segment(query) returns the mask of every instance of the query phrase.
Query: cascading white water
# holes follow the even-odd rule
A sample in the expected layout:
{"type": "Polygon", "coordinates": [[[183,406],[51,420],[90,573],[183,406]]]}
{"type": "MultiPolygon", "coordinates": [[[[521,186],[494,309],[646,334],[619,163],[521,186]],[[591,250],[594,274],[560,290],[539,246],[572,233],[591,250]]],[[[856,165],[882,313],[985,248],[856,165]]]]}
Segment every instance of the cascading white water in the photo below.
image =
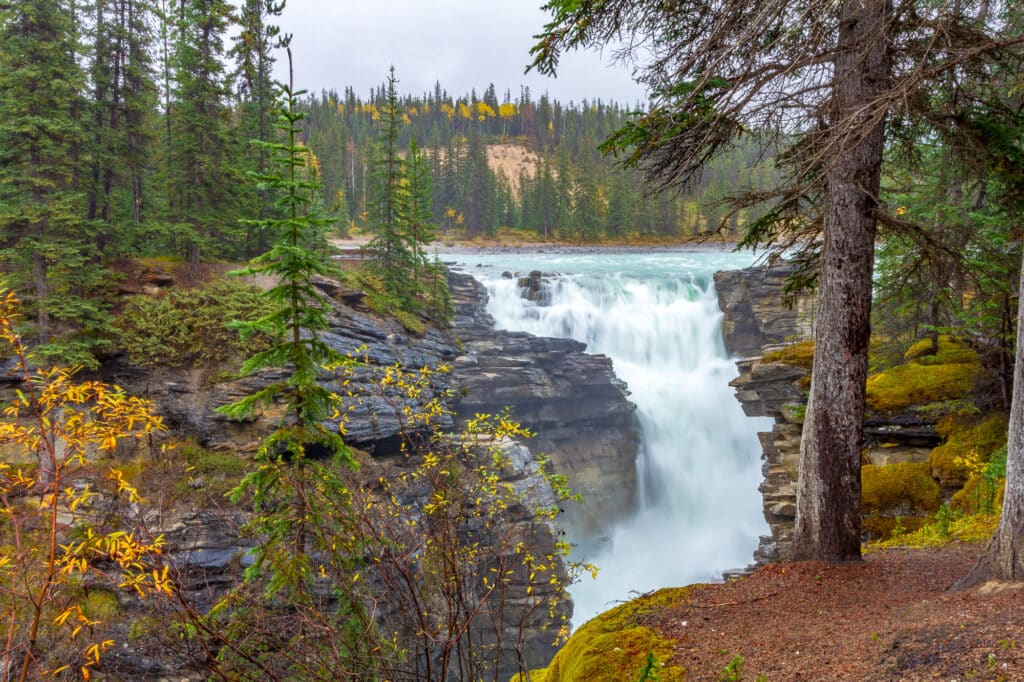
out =
{"type": "MultiPolygon", "coordinates": [[[[480,257],[480,267],[468,269],[486,284],[490,297],[488,308],[499,328],[525,331],[541,336],[567,337],[588,343],[588,351],[611,357],[617,375],[627,383],[641,424],[642,450],[638,463],[640,509],[633,517],[619,524],[608,539],[585,558],[600,566],[598,579],[585,578],[571,590],[576,606],[574,621],[578,625],[617,602],[656,588],[718,578],[722,570],[748,564],[759,535],[766,531],[757,487],[761,479],[757,431],[770,429],[763,420],[746,418],[727,383],[737,372],[721,341],[721,317],[710,276],[715,269],[744,267],[751,257],[717,252],[646,255],[624,254],[515,258],[498,256],[480,257]],[[538,305],[522,297],[516,280],[500,277],[502,269],[523,271],[528,268],[561,273],[551,279],[549,305],[538,305]]],[[[574,538],[584,547],[596,546],[585,538],[574,538]]]]}

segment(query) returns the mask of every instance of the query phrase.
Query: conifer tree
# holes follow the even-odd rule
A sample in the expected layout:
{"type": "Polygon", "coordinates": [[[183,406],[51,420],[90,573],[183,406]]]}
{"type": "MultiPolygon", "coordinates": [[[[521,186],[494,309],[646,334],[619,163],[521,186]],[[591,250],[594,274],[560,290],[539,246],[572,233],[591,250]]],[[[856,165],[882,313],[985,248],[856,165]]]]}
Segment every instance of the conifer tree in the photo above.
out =
{"type": "Polygon", "coordinates": [[[394,67],[390,68],[383,103],[380,112],[381,133],[372,155],[371,185],[367,202],[369,226],[374,236],[368,247],[374,254],[374,267],[386,289],[402,307],[408,310],[415,307],[415,296],[418,286],[415,278],[411,276],[415,269],[412,245],[407,223],[403,222],[401,213],[405,162],[398,156],[398,142],[400,118],[394,67]]]}
{"type": "Polygon", "coordinates": [[[486,147],[480,134],[473,131],[469,138],[464,178],[465,186],[465,210],[466,228],[468,236],[488,236],[493,234],[496,227],[497,217],[497,205],[494,176],[488,165],[486,147]]]}
{"type": "Polygon", "coordinates": [[[405,176],[400,199],[399,219],[403,223],[412,252],[413,274],[418,277],[427,262],[423,247],[434,240],[436,233],[436,226],[433,221],[432,200],[432,181],[429,168],[422,149],[412,139],[405,164],[405,176]]]}
{"type": "Polygon", "coordinates": [[[287,407],[285,421],[264,442],[259,455],[262,466],[243,481],[239,491],[251,489],[260,499],[285,499],[294,512],[285,519],[276,518],[265,530],[269,543],[287,541],[298,555],[305,555],[304,527],[306,510],[303,488],[310,484],[305,466],[314,466],[313,477],[329,475],[307,461],[306,452],[310,446],[348,460],[350,456],[339,434],[323,424],[334,412],[337,396],[317,381],[324,366],[344,361],[319,335],[328,328],[328,302],[314,287],[313,278],[332,273],[319,248],[323,233],[334,219],[316,208],[320,186],[307,169],[308,149],[299,142],[303,113],[297,110],[297,97],[303,93],[284,86],[284,104],[277,126],[285,141],[278,143],[261,143],[270,154],[271,172],[256,179],[278,195],[277,208],[284,218],[261,220],[269,232],[280,235],[270,251],[256,258],[241,274],[269,275],[278,283],[264,294],[274,311],[255,322],[237,325],[244,335],[263,331],[277,340],[272,346],[248,359],[240,370],[244,375],[267,369],[287,368],[288,376],[219,411],[237,419],[250,417],[260,409],[282,401],[287,407]]]}
{"type": "Polygon", "coordinates": [[[153,35],[149,25],[150,8],[139,0],[96,0],[94,7],[95,27],[90,70],[92,86],[91,114],[88,118],[89,155],[91,162],[87,175],[86,217],[97,223],[97,241],[103,256],[133,254],[144,240],[139,229],[143,219],[144,193],[150,175],[156,95],[151,58],[153,35]]]}
{"type": "MultiPolygon", "coordinates": [[[[766,133],[758,146],[785,145],[786,180],[771,192],[756,192],[738,207],[775,199],[765,218],[749,225],[747,243],[772,243],[780,239],[803,248],[808,269],[814,268],[818,291],[813,374],[801,446],[794,540],[789,558],[839,561],[859,558],[861,551],[861,463],[874,255],[878,223],[887,217],[879,192],[891,123],[911,128],[931,116],[919,108],[944,79],[965,72],[978,84],[992,83],[996,65],[1009,61],[1024,42],[1014,11],[1019,2],[942,0],[902,3],[885,0],[728,0],[723,2],[639,0],[551,0],[544,6],[553,16],[533,49],[535,67],[552,75],[562,50],[619,41],[652,47],[637,63],[639,78],[653,89],[649,111],[626,124],[603,148],[624,154],[627,163],[641,167],[658,189],[681,188],[698,176],[706,163],[752,129],[766,133]]],[[[948,108],[939,118],[959,122],[964,112],[948,108]]],[[[627,60],[639,54],[626,50],[627,60]]]]}
{"type": "MultiPolygon", "coordinates": [[[[265,142],[271,140],[271,113],[274,106],[275,90],[271,76],[274,61],[272,48],[286,45],[290,37],[282,37],[279,27],[269,22],[275,17],[279,17],[284,10],[285,0],[245,0],[239,9],[238,18],[240,29],[230,53],[235,58],[237,65],[236,75],[240,108],[239,136],[243,142],[253,139],[265,142]]],[[[256,233],[248,235],[245,241],[247,249],[262,254],[266,249],[268,236],[262,231],[259,220],[249,224],[256,233]]],[[[266,173],[266,151],[262,145],[251,145],[253,153],[249,161],[256,174],[266,173]]],[[[260,219],[266,216],[272,200],[265,188],[256,187],[257,212],[260,219]]]]}
{"type": "Polygon", "coordinates": [[[85,214],[76,161],[84,138],[78,114],[84,109],[80,94],[85,80],[76,60],[77,44],[72,8],[60,0],[28,0],[0,7],[0,227],[4,261],[10,264],[12,284],[22,291],[35,322],[35,336],[41,344],[36,352],[69,363],[96,364],[94,353],[108,344],[109,323],[102,300],[92,295],[103,283],[85,214]]]}
{"type": "Polygon", "coordinates": [[[176,21],[173,100],[169,114],[171,130],[166,172],[170,219],[177,224],[177,240],[192,268],[198,267],[203,252],[220,255],[235,255],[241,250],[239,231],[228,227],[234,225],[239,211],[237,192],[242,185],[239,169],[235,163],[229,126],[231,113],[227,105],[229,90],[225,74],[223,36],[229,24],[232,8],[225,0],[181,0],[176,21]]]}

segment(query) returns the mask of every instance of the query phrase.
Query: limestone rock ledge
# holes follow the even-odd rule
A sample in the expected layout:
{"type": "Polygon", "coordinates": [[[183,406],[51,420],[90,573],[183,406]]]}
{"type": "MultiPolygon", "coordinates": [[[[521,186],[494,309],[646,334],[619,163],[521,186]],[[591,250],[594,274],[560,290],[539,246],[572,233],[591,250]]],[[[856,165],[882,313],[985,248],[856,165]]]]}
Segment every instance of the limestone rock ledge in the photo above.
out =
{"type": "Polygon", "coordinates": [[[570,339],[543,338],[524,333],[495,330],[493,319],[486,312],[487,294],[483,286],[467,274],[452,273],[449,282],[456,309],[455,332],[463,345],[463,352],[455,359],[454,377],[461,394],[457,407],[457,421],[469,420],[477,413],[495,413],[510,405],[513,418],[537,434],[529,443],[531,451],[549,456],[554,470],[568,477],[570,486],[584,497],[581,505],[566,505],[565,524],[581,537],[600,537],[616,519],[627,515],[635,508],[637,484],[635,466],[640,436],[634,405],[627,399],[624,384],[615,377],[611,360],[605,356],[585,354],[586,345],[570,339]]]}
{"type": "MultiPolygon", "coordinates": [[[[759,488],[763,498],[763,511],[772,535],[762,537],[754,554],[755,566],[784,558],[792,541],[795,527],[799,451],[809,383],[809,369],[779,361],[765,360],[765,355],[787,343],[813,339],[813,297],[808,294],[799,295],[787,306],[783,301],[783,286],[793,267],[787,264],[777,264],[715,274],[716,288],[724,315],[723,330],[727,350],[741,358],[737,363],[739,376],[730,383],[736,390],[736,396],[748,416],[771,417],[775,422],[771,431],[758,434],[762,446],[763,480],[759,488]]],[[[932,448],[942,442],[935,429],[935,421],[912,411],[891,415],[866,414],[864,426],[864,458],[873,465],[926,462],[932,448]]]]}

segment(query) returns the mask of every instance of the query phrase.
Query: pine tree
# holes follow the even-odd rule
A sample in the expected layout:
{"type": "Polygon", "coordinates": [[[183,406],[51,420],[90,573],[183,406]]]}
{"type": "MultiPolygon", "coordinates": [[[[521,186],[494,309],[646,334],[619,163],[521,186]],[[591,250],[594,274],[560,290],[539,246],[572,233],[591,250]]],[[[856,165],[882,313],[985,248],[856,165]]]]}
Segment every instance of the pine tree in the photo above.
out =
{"type": "Polygon", "coordinates": [[[177,240],[191,266],[197,268],[203,253],[214,255],[236,255],[242,251],[241,235],[229,226],[234,225],[239,211],[237,192],[242,185],[240,169],[236,163],[229,126],[231,113],[227,105],[229,90],[225,75],[223,36],[227,29],[232,7],[222,0],[181,0],[176,19],[176,38],[174,46],[174,91],[169,114],[171,129],[166,172],[170,219],[177,224],[177,240]]]}
{"type": "Polygon", "coordinates": [[[297,97],[303,93],[286,86],[283,93],[285,102],[277,126],[286,141],[281,143],[260,143],[271,155],[272,172],[256,178],[279,196],[277,207],[284,218],[262,220],[268,232],[280,235],[271,250],[255,259],[241,274],[267,274],[278,283],[263,295],[275,310],[256,322],[237,325],[244,335],[263,331],[278,340],[271,347],[249,358],[241,369],[242,375],[273,368],[288,368],[288,376],[219,411],[234,418],[243,419],[279,401],[287,405],[287,415],[280,428],[263,442],[260,456],[265,465],[245,480],[242,487],[255,489],[257,495],[266,498],[282,494],[291,498],[295,513],[273,532],[292,541],[296,552],[304,554],[304,511],[301,490],[305,474],[301,472],[310,445],[347,459],[351,458],[338,433],[324,424],[334,411],[337,395],[317,382],[323,367],[345,361],[319,335],[328,328],[329,305],[313,284],[313,278],[333,273],[319,249],[323,232],[334,220],[322,211],[312,211],[321,188],[308,172],[308,149],[299,142],[303,113],[297,110],[297,97]],[[282,474],[280,466],[290,467],[293,462],[300,471],[282,474]],[[291,490],[281,489],[287,485],[296,486],[291,490]]]}
{"type": "Polygon", "coordinates": [[[89,139],[91,165],[88,172],[86,216],[97,223],[97,243],[104,256],[132,255],[147,238],[142,236],[140,226],[143,221],[144,191],[150,175],[156,93],[150,56],[153,38],[149,25],[149,7],[138,0],[97,0],[94,7],[95,23],[91,67],[92,94],[89,139]]]}
{"type": "Polygon", "coordinates": [[[432,181],[429,168],[422,150],[415,140],[411,140],[405,164],[403,184],[399,202],[399,220],[404,226],[412,252],[413,275],[418,278],[428,261],[422,248],[433,241],[436,235],[436,226],[433,221],[432,198],[432,181]]]}
{"type": "Polygon", "coordinates": [[[109,322],[103,300],[92,295],[104,283],[85,216],[84,195],[77,180],[79,168],[76,163],[84,139],[79,114],[84,108],[80,94],[85,80],[76,60],[77,40],[71,6],[57,0],[28,0],[0,8],[0,229],[3,246],[3,260],[9,264],[13,284],[22,291],[34,322],[39,354],[70,363],[96,364],[94,353],[108,344],[109,322]]]}
{"type": "Polygon", "coordinates": [[[497,208],[496,185],[493,173],[488,165],[486,147],[480,134],[474,132],[469,138],[466,161],[466,168],[463,178],[465,185],[465,215],[467,235],[471,237],[493,235],[497,221],[497,208]]]}
{"type": "MultiPolygon", "coordinates": [[[[271,141],[271,111],[274,105],[275,91],[271,76],[274,62],[272,48],[287,45],[291,36],[282,37],[278,26],[269,22],[282,14],[286,1],[262,0],[245,0],[239,10],[238,17],[240,31],[230,52],[237,62],[236,76],[240,108],[239,136],[243,142],[253,139],[263,142],[271,141]]],[[[266,250],[268,236],[263,230],[258,220],[250,224],[256,233],[247,235],[245,249],[260,253],[266,250]]],[[[261,144],[247,147],[255,152],[249,160],[250,167],[262,176],[266,171],[266,150],[261,144]]],[[[256,209],[259,219],[265,218],[273,200],[264,187],[256,187],[256,209]]]]}
{"type": "Polygon", "coordinates": [[[605,206],[598,182],[597,173],[594,161],[589,154],[583,154],[572,193],[572,216],[576,236],[580,243],[597,238],[604,218],[605,206]]]}
{"type": "Polygon", "coordinates": [[[372,157],[371,183],[367,205],[370,228],[374,236],[368,247],[374,254],[374,268],[387,290],[403,308],[409,310],[415,307],[415,295],[419,284],[412,275],[415,269],[414,256],[407,224],[402,221],[401,209],[404,175],[404,161],[398,156],[399,112],[393,66],[388,75],[384,101],[380,111],[381,132],[372,157]]]}

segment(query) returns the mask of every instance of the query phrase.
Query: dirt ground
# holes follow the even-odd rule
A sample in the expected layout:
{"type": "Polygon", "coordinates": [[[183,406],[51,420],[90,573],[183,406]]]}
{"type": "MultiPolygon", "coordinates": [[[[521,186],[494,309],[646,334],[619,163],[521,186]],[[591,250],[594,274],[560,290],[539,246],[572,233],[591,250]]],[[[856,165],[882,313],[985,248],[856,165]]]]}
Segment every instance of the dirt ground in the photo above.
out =
{"type": "Polygon", "coordinates": [[[647,624],[677,642],[675,664],[687,668],[687,679],[747,681],[830,680],[886,681],[939,680],[1024,680],[1024,586],[989,584],[971,591],[949,592],[948,588],[971,567],[982,548],[976,545],[956,545],[938,549],[900,549],[869,553],[862,562],[840,565],[812,562],[767,565],[749,577],[719,585],[711,585],[693,590],[688,605],[654,613],[647,624]],[[741,656],[740,676],[729,677],[725,668],[741,656]]]}

